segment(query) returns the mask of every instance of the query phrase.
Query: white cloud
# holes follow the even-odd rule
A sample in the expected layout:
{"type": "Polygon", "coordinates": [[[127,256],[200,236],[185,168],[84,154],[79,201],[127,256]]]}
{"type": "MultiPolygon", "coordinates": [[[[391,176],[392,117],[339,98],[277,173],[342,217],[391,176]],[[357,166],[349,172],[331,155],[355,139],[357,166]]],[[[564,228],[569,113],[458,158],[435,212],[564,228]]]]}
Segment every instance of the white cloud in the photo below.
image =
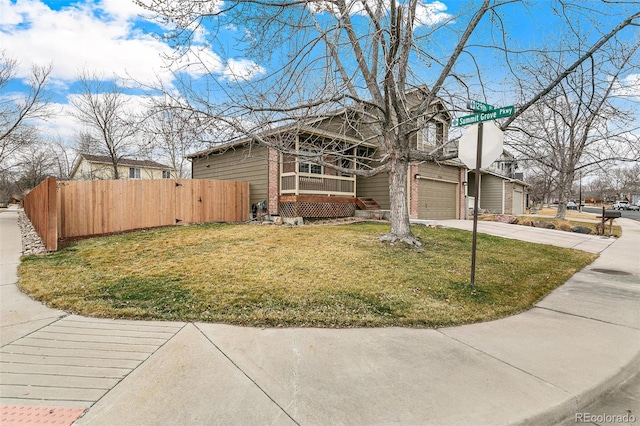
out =
{"type": "MultiPolygon", "coordinates": [[[[450,19],[451,15],[446,13],[447,7],[445,4],[439,1],[435,1],[431,3],[425,3],[419,2],[416,9],[416,21],[420,25],[432,26],[450,19]]],[[[375,12],[379,6],[377,0],[351,0],[346,3],[350,15],[367,15],[365,5],[375,12]]],[[[317,1],[309,2],[308,6],[312,13],[323,13],[327,12],[339,16],[340,14],[337,7],[332,1],[317,1]]],[[[385,10],[389,10],[389,2],[385,2],[383,6],[385,10]]]]}
{"type": "Polygon", "coordinates": [[[224,67],[222,58],[214,52],[207,48],[200,46],[192,46],[185,54],[176,59],[171,68],[175,71],[183,71],[194,77],[199,77],[208,74],[220,74],[224,71],[224,67]]]}
{"type": "Polygon", "coordinates": [[[640,98],[640,73],[636,73],[634,74],[630,74],[616,82],[614,85],[614,92],[615,96],[624,97],[633,97],[640,98]]]}
{"type": "Polygon", "coordinates": [[[446,13],[447,6],[439,1],[435,1],[429,4],[419,3],[416,9],[416,19],[422,24],[428,26],[432,26],[446,21],[452,18],[452,15],[446,13]]]}
{"type": "MultiPolygon", "coordinates": [[[[5,46],[6,54],[19,60],[20,64],[17,70],[18,77],[25,78],[29,73],[32,64],[40,65],[53,64],[52,79],[73,82],[81,69],[107,76],[113,75],[128,76],[147,84],[157,80],[156,75],[164,69],[161,54],[170,52],[169,47],[149,35],[133,30],[132,17],[137,16],[136,8],[116,6],[130,2],[119,0],[108,0],[102,3],[104,16],[96,16],[95,6],[90,3],[79,3],[54,11],[39,1],[31,0],[19,0],[15,3],[5,0],[0,0],[0,46],[5,46]]],[[[171,76],[165,75],[163,80],[168,80],[171,76]]]]}
{"type": "MultiPolygon", "coordinates": [[[[232,60],[226,65],[221,57],[207,47],[197,45],[199,39],[203,40],[205,34],[200,34],[193,47],[187,54],[168,66],[164,59],[174,53],[168,45],[150,35],[139,30],[133,25],[145,11],[130,0],[105,0],[84,3],[79,2],[54,10],[38,0],[18,0],[15,4],[8,0],[0,0],[0,43],[8,57],[18,59],[17,77],[25,79],[29,76],[32,65],[53,65],[52,82],[59,88],[72,83],[83,70],[109,79],[114,77],[129,78],[144,84],[154,84],[159,80],[167,87],[171,87],[174,71],[183,71],[194,77],[200,77],[207,74],[229,79],[235,72],[239,79],[246,79],[257,74],[262,68],[243,60],[236,61],[232,60]]],[[[119,85],[129,85],[123,80],[119,80],[119,85]]]]}
{"type": "Polygon", "coordinates": [[[127,21],[132,19],[136,19],[140,16],[143,16],[146,12],[146,10],[139,6],[132,0],[101,0],[101,5],[103,10],[110,15],[120,20],[127,21]]]}
{"type": "Polygon", "coordinates": [[[223,74],[224,78],[230,81],[236,81],[249,80],[264,74],[266,71],[262,66],[250,60],[244,59],[232,59],[234,58],[228,60],[226,68],[223,74]]]}
{"type": "Polygon", "coordinates": [[[74,140],[81,127],[70,113],[72,107],[68,104],[54,103],[50,105],[53,113],[50,118],[45,121],[37,123],[41,133],[48,135],[49,138],[58,138],[67,143],[74,140]]]}

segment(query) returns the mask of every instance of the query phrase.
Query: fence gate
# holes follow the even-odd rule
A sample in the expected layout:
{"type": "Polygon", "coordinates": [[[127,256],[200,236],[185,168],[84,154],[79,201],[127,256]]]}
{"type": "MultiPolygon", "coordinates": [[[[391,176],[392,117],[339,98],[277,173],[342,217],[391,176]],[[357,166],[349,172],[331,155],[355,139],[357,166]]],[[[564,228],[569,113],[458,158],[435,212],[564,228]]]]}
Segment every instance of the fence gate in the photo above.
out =
{"type": "Polygon", "coordinates": [[[57,250],[57,240],[121,232],[131,230],[173,225],[180,223],[232,222],[243,222],[249,220],[249,183],[236,181],[194,180],[187,179],[65,181],[56,182],[54,178],[49,178],[24,198],[25,211],[49,250],[57,250]]]}

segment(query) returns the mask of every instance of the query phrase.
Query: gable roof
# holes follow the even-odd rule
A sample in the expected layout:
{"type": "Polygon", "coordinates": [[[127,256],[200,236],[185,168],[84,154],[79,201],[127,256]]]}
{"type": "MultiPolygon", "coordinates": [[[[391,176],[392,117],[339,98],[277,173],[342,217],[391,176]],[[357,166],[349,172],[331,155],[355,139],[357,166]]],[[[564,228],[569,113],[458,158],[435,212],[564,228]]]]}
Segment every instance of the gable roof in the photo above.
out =
{"type": "MultiPolygon", "coordinates": [[[[286,124],[270,130],[258,133],[262,137],[274,135],[281,133],[290,132],[306,133],[313,135],[323,136],[337,140],[342,140],[349,143],[365,146],[375,147],[375,144],[363,141],[350,136],[338,133],[319,127],[314,126],[330,118],[338,117],[350,111],[357,111],[351,107],[344,107],[315,117],[306,119],[303,123],[296,122],[286,124]]],[[[243,136],[226,141],[218,143],[207,149],[186,155],[184,158],[191,159],[202,157],[228,149],[254,142],[254,138],[243,136]]],[[[440,112],[444,113],[448,119],[453,118],[440,98],[436,98],[432,103],[440,112]]],[[[425,86],[419,86],[406,93],[413,97],[417,97],[421,100],[420,95],[426,90],[425,86]]]]}
{"type": "MultiPolygon", "coordinates": [[[[90,163],[112,166],[112,162],[110,156],[100,155],[94,155],[81,153],[79,156],[69,176],[73,177],[76,173],[81,163],[82,159],[90,163]]],[[[175,171],[172,167],[150,160],[137,160],[121,158],[118,164],[120,166],[132,166],[142,168],[147,168],[168,170],[175,171]]]]}
{"type": "MultiPolygon", "coordinates": [[[[138,160],[123,158],[121,158],[118,163],[118,165],[125,166],[134,166],[144,168],[171,169],[171,167],[151,160],[138,160]]],[[[108,156],[100,155],[80,154],[80,157],[82,157],[87,161],[92,163],[105,164],[111,165],[113,160],[108,156]]]]}
{"type": "MultiPolygon", "coordinates": [[[[368,144],[349,136],[310,126],[311,125],[294,123],[281,126],[270,131],[260,133],[260,137],[266,137],[292,131],[299,133],[303,133],[321,136],[360,145],[366,146],[368,144]]],[[[187,155],[185,158],[190,159],[201,157],[206,157],[207,155],[222,151],[254,142],[254,138],[250,137],[242,137],[226,142],[217,144],[210,148],[187,155]]]]}

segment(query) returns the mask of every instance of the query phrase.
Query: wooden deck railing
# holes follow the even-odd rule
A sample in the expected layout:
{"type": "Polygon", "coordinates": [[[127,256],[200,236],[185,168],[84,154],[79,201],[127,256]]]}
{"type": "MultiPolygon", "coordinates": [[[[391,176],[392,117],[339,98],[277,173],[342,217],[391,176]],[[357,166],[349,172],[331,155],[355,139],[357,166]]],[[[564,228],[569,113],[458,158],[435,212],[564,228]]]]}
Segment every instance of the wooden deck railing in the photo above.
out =
{"type": "Polygon", "coordinates": [[[355,197],[356,193],[356,180],[355,176],[342,176],[318,174],[289,172],[281,174],[281,187],[280,191],[281,195],[327,195],[351,197],[355,197]]]}

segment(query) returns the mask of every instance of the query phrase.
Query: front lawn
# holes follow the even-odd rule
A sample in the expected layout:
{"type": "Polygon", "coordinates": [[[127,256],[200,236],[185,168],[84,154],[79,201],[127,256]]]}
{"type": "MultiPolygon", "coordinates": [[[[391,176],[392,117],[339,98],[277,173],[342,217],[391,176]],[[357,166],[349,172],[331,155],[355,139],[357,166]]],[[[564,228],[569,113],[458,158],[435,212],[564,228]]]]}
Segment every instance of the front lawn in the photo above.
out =
{"type": "Polygon", "coordinates": [[[212,322],[259,326],[365,327],[380,326],[436,327],[495,319],[523,311],[595,259],[595,254],[479,234],[475,291],[470,285],[471,232],[454,229],[437,229],[417,225],[413,229],[424,245],[423,251],[379,242],[378,237],[388,231],[389,224],[361,223],[352,225],[298,227],[218,224],[163,228],[81,241],[70,247],[48,255],[23,257],[19,270],[19,285],[28,294],[52,307],[89,316],[212,322]]]}

